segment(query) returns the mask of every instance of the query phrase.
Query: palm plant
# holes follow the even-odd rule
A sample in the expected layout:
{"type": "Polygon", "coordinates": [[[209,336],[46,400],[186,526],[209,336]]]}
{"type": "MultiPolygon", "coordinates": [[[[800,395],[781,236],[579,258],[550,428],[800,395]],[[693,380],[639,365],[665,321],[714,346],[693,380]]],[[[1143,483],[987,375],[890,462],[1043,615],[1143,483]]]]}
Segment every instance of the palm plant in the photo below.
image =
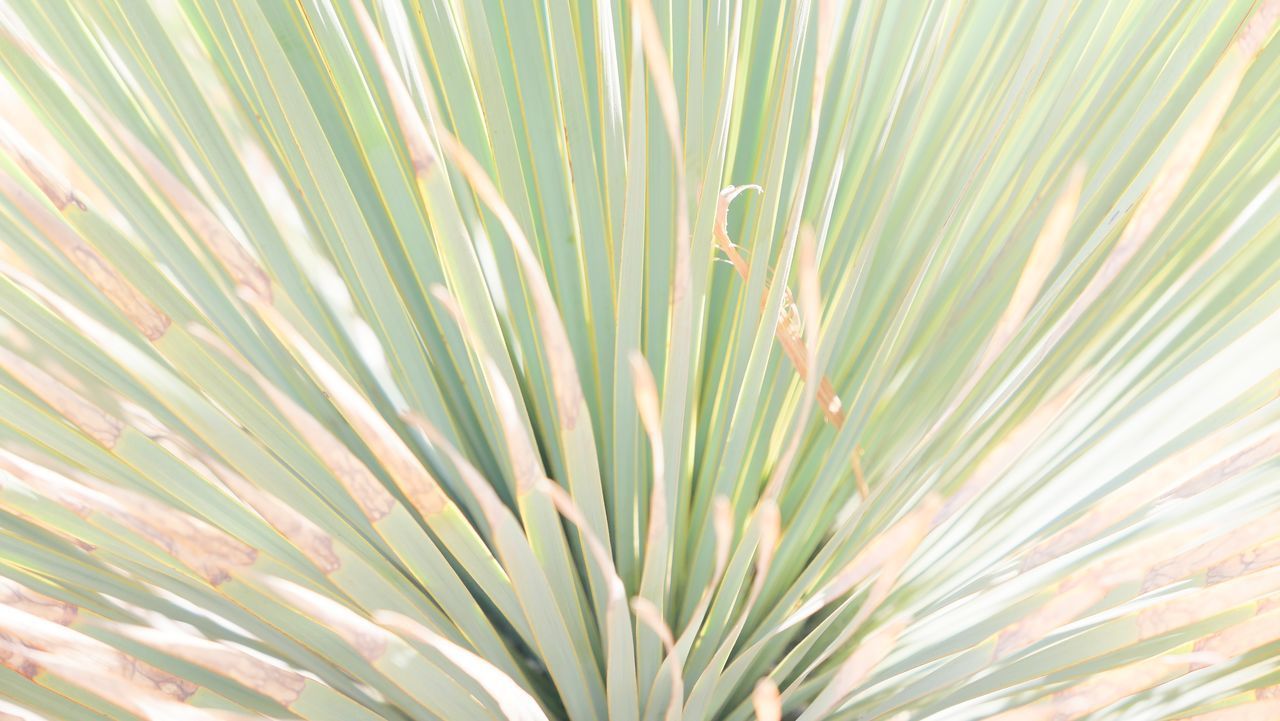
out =
{"type": "Polygon", "coordinates": [[[666,719],[1280,719],[1280,400],[1280,49],[1277,0],[1099,1],[561,0],[0,0],[0,61],[7,77],[0,206],[0,719],[666,719]]]}

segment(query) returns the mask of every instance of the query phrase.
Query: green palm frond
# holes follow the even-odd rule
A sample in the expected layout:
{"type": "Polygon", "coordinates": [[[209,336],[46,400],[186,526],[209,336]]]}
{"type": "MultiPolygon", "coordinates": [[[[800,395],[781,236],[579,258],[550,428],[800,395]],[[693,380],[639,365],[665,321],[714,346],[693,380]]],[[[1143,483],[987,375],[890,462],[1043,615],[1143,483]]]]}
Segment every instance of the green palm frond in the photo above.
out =
{"type": "Polygon", "coordinates": [[[1198,719],[1280,719],[1280,116],[1280,1],[736,0],[0,0],[0,166],[0,718],[413,720],[1198,719]]]}

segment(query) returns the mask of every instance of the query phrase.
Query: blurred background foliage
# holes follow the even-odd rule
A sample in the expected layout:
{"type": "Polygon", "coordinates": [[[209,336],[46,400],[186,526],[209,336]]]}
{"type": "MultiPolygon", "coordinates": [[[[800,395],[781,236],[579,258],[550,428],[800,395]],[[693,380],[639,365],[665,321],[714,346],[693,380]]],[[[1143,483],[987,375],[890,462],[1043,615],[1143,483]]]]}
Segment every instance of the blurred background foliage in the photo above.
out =
{"type": "Polygon", "coordinates": [[[35,719],[780,719],[1280,719],[1280,492],[1280,285],[1280,1],[1004,2],[1000,0],[0,0],[0,409],[0,718],[35,719]]]}

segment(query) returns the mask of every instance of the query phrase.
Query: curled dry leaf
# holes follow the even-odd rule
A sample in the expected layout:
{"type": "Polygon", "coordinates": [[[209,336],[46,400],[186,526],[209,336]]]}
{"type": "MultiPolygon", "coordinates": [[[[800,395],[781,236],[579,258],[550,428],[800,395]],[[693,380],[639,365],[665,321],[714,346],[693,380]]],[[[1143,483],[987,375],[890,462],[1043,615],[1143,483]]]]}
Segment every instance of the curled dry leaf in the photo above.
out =
{"type": "MultiPolygon", "coordinates": [[[[795,367],[802,381],[808,379],[810,362],[802,332],[806,324],[789,290],[784,288],[783,310],[776,323],[775,334],[784,351],[795,367]]],[[[764,191],[757,185],[731,186],[722,190],[719,196],[714,231],[716,245],[726,255],[740,277],[745,281],[749,278],[750,264],[727,234],[727,214],[730,202],[745,190],[764,191]]],[[[843,406],[830,380],[824,376],[819,382],[817,398],[827,419],[832,425],[841,426],[844,422],[843,406]]],[[[818,319],[814,318],[808,324],[815,332],[818,319]]],[[[769,293],[766,287],[765,297],[769,293]]]]}

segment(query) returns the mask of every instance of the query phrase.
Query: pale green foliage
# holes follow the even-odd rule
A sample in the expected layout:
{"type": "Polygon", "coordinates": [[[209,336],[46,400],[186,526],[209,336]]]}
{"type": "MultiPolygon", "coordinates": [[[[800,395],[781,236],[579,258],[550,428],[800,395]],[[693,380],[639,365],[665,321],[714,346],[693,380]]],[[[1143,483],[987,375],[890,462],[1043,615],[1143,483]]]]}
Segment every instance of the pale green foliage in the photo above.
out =
{"type": "Polygon", "coordinates": [[[1280,1],[670,0],[0,0],[0,58],[7,81],[0,202],[0,718],[95,719],[731,719],[1280,719],[1280,401],[1280,1]]]}

